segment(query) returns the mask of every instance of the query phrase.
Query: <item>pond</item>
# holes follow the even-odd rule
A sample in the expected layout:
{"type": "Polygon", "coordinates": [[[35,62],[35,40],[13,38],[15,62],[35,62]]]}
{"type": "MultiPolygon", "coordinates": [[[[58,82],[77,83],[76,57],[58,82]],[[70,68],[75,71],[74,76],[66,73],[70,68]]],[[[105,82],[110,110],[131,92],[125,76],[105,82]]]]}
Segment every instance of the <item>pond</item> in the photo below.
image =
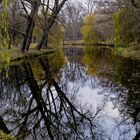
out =
{"type": "Polygon", "coordinates": [[[7,133],[11,132],[18,140],[94,140],[138,140],[140,133],[140,61],[121,57],[114,54],[114,52],[108,49],[86,47],[86,49],[76,48],[68,48],[61,51],[57,51],[47,56],[42,56],[33,60],[27,60],[20,63],[14,64],[6,68],[1,69],[0,74],[0,129],[7,133]]]}

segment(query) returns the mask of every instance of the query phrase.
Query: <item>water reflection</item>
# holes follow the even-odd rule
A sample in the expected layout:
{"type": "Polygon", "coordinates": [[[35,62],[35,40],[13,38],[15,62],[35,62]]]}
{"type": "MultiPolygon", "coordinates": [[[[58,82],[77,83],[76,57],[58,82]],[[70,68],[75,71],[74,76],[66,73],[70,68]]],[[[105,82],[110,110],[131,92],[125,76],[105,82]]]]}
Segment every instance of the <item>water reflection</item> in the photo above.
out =
{"type": "MultiPolygon", "coordinates": [[[[73,83],[68,82],[69,91],[73,91],[73,89],[79,89],[75,92],[79,93],[79,96],[83,96],[83,102],[90,103],[97,109],[97,103],[104,106],[104,108],[105,114],[103,115],[107,115],[107,122],[114,123],[109,126],[111,130],[114,124],[113,130],[110,134],[115,134],[110,139],[120,139],[124,140],[133,139],[133,137],[140,137],[140,95],[139,97],[140,92],[140,88],[139,84],[140,78],[140,62],[136,60],[127,59],[119,56],[115,56],[111,50],[107,50],[103,48],[94,48],[89,47],[84,50],[84,56],[81,57],[77,65],[82,62],[86,65],[81,64],[79,69],[75,72],[79,75],[76,82],[71,82],[73,83]],[[83,68],[84,69],[81,76],[80,71],[83,68]],[[109,121],[109,117],[111,117],[111,121],[109,121]]],[[[68,65],[64,71],[64,77],[68,77],[66,75],[68,65]]],[[[70,68],[73,75],[75,69],[70,68]]],[[[105,123],[105,117],[104,120],[105,123]]]]}
{"type": "Polygon", "coordinates": [[[73,99],[68,96],[62,91],[60,87],[56,81],[52,76],[47,58],[40,58],[37,63],[38,69],[40,70],[40,74],[35,74],[37,73],[33,66],[34,66],[33,62],[22,63],[20,66],[13,66],[9,68],[8,78],[5,77],[4,71],[1,72],[1,95],[0,93],[1,99],[1,117],[6,126],[2,128],[6,133],[6,130],[13,132],[18,139],[52,139],[50,140],[57,139],[71,139],[69,140],[76,139],[94,139],[94,137],[97,137],[93,131],[94,127],[92,121],[92,114],[87,110],[81,109],[83,108],[74,102],[74,97],[73,99]],[[35,75],[41,75],[39,78],[35,75]]]}
{"type": "Polygon", "coordinates": [[[140,116],[139,112],[140,104],[139,89],[140,64],[139,62],[113,56],[110,51],[99,49],[91,49],[87,48],[84,52],[82,49],[69,49],[65,50],[67,57],[67,61],[62,52],[57,52],[51,56],[46,57],[42,57],[34,61],[24,62],[22,64],[10,66],[8,70],[8,77],[6,76],[7,70],[2,70],[0,74],[0,104],[1,108],[0,115],[0,129],[7,133],[11,132],[19,139],[32,140],[44,140],[48,139],[55,140],[110,140],[119,140],[117,139],[126,140],[137,139],[140,134],[139,128],[140,116]]]}

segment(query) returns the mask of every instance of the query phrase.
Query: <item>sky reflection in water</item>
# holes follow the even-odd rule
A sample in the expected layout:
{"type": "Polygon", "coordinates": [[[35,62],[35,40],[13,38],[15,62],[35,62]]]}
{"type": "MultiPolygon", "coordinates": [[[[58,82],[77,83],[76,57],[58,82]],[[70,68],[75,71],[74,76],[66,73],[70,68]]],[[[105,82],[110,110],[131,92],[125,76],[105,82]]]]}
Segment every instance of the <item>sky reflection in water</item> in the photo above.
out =
{"type": "Polygon", "coordinates": [[[86,139],[88,140],[92,139],[99,140],[121,140],[132,140],[139,132],[139,126],[140,118],[139,114],[140,106],[140,99],[139,94],[140,89],[139,85],[140,75],[140,62],[119,57],[114,56],[110,51],[102,49],[95,49],[87,48],[86,50],[78,49],[68,49],[64,51],[67,57],[67,63],[65,56],[59,52],[49,56],[49,66],[47,60],[45,57],[29,62],[25,62],[19,65],[11,66],[8,73],[9,77],[6,77],[5,70],[1,70],[0,91],[1,108],[0,117],[2,122],[4,121],[9,130],[13,130],[12,133],[16,135],[20,139],[40,139],[44,140],[52,136],[54,139],[60,140],[64,139],[71,140],[75,139],[82,140],[86,139]],[[92,116],[93,127],[92,125],[93,132],[93,136],[90,136],[90,122],[83,117],[88,117],[92,116]],[[50,134],[47,132],[51,130],[50,134]],[[82,114],[77,111],[78,109],[82,114]]]}

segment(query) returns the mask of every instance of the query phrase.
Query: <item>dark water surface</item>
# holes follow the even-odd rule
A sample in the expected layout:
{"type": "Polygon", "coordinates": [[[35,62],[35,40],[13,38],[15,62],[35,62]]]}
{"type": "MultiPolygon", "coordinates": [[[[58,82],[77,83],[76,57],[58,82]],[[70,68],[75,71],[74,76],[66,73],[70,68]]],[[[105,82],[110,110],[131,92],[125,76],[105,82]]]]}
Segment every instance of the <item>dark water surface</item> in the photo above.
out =
{"type": "Polygon", "coordinates": [[[95,48],[97,49],[88,48],[84,50],[82,49],[74,49],[65,49],[64,53],[60,52],[56,52],[48,56],[49,57],[44,56],[37,59],[23,62],[22,63],[13,65],[7,68],[3,68],[0,72],[0,128],[7,133],[10,132],[15,135],[16,138],[20,140],[96,140],[139,140],[140,132],[140,61],[136,60],[133,60],[116,56],[109,50],[95,48]]]}

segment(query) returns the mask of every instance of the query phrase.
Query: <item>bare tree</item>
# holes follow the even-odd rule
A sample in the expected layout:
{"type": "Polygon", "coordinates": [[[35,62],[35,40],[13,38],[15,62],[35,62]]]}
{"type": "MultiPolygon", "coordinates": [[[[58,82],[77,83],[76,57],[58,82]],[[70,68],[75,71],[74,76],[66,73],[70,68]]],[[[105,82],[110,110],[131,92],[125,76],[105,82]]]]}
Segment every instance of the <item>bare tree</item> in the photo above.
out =
{"type": "Polygon", "coordinates": [[[47,9],[49,8],[50,10],[48,14],[49,14],[47,18],[45,18],[45,27],[44,32],[42,38],[39,42],[37,46],[38,50],[40,50],[42,48],[46,47],[48,43],[48,38],[49,32],[56,20],[59,13],[61,9],[64,5],[67,0],[55,0],[54,3],[53,3],[48,0],[46,7],[47,6],[46,10],[47,9]],[[51,7],[53,8],[50,8],[51,7]]]}
{"type": "Polygon", "coordinates": [[[95,10],[97,5],[99,2],[98,0],[86,0],[82,2],[84,3],[83,4],[85,11],[86,16],[87,14],[91,14],[94,13],[95,10]]]}
{"type": "Polygon", "coordinates": [[[63,16],[65,23],[65,30],[66,28],[65,35],[65,39],[68,39],[73,40],[80,39],[81,37],[81,27],[83,23],[84,10],[83,5],[79,2],[74,3],[72,2],[68,2],[62,12],[65,14],[61,15],[62,16],[63,16]]]}
{"type": "Polygon", "coordinates": [[[38,11],[40,6],[41,0],[30,1],[30,0],[23,2],[23,0],[21,0],[21,5],[22,3],[23,8],[27,15],[27,29],[26,27],[25,35],[22,48],[22,52],[26,51],[25,50],[25,49],[28,50],[32,39],[33,30],[35,26],[35,22],[38,11]],[[29,15],[28,12],[28,11],[26,6],[24,6],[28,3],[27,2],[29,3],[31,7],[31,11],[29,15]]]}

